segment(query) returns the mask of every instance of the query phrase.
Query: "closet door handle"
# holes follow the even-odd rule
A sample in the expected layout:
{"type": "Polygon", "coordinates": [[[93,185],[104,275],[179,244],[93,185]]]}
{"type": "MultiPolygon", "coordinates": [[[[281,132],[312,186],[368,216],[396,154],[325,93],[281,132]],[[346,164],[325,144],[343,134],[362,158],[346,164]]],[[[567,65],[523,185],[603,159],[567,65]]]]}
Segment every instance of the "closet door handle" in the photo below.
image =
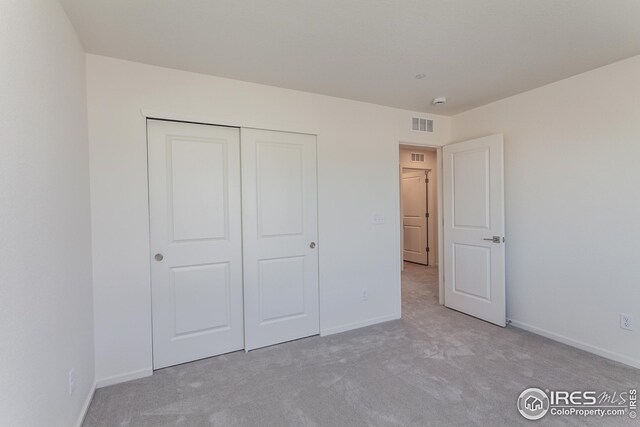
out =
{"type": "Polygon", "coordinates": [[[312,250],[313,249],[316,247],[316,243],[315,242],[311,242],[309,246],[312,250]]]}

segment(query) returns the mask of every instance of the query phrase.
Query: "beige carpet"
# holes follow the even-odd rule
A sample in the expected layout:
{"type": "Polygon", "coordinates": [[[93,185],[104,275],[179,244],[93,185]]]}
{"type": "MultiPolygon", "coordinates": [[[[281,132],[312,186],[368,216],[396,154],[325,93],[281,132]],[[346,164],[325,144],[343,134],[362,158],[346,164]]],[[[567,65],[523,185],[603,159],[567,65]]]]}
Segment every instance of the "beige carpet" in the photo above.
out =
{"type": "MultiPolygon", "coordinates": [[[[403,319],[323,338],[313,337],[246,353],[238,352],[157,371],[151,377],[97,390],[85,422],[84,427],[110,426],[426,426],[508,426],[533,424],[520,416],[516,409],[516,400],[521,391],[530,386],[567,390],[590,389],[620,391],[640,386],[640,371],[511,327],[503,329],[437,305],[436,268],[407,264],[403,277],[403,319]]],[[[546,415],[537,425],[640,425],[627,417],[608,418],[553,417],[546,415]]]]}

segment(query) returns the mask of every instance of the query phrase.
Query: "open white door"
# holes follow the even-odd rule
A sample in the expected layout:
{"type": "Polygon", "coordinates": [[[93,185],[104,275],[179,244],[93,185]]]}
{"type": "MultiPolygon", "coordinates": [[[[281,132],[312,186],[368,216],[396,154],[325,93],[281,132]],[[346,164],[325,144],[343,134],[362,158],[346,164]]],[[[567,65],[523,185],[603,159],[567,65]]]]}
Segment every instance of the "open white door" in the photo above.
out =
{"type": "Polygon", "coordinates": [[[233,128],[152,120],[148,120],[148,154],[153,334],[153,365],[155,369],[243,349],[243,319],[239,129],[233,128]]]}
{"type": "Polygon", "coordinates": [[[505,284],[504,210],[503,159],[503,136],[499,134],[449,145],[443,147],[443,188],[445,292],[445,306],[505,327],[506,315],[505,284]]]}
{"type": "Polygon", "coordinates": [[[318,261],[317,235],[316,136],[310,135],[242,128],[241,133],[244,266],[245,340],[245,348],[249,350],[317,334],[319,333],[318,261]]]}
{"type": "Polygon", "coordinates": [[[402,182],[401,186],[402,190],[401,198],[402,202],[403,228],[403,257],[405,261],[428,265],[429,263],[428,254],[427,207],[427,186],[428,176],[426,170],[406,170],[406,167],[401,176],[402,182]]]}

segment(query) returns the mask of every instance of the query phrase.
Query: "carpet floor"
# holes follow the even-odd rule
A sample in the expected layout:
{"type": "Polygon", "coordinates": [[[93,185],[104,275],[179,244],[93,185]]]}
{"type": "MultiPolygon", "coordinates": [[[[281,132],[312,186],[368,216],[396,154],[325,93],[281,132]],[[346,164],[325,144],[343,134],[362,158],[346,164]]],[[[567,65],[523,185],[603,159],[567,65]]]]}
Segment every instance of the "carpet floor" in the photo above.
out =
{"type": "MultiPolygon", "coordinates": [[[[619,392],[640,386],[640,371],[512,327],[501,328],[437,305],[437,269],[406,263],[402,281],[403,319],[326,337],[312,337],[249,352],[237,352],[156,371],[153,376],[97,390],[84,423],[84,427],[147,426],[350,426],[509,426],[532,424],[517,413],[516,402],[519,394],[528,387],[557,390],[597,390],[619,392]]],[[[538,425],[640,425],[627,416],[602,418],[552,415],[547,414],[538,425]]]]}

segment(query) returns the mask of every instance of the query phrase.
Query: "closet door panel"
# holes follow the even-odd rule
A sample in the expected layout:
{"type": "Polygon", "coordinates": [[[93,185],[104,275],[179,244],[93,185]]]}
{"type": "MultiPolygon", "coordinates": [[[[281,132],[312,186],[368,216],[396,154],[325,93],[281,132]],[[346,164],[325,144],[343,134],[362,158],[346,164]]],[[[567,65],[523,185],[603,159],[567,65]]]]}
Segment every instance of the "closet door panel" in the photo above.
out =
{"type": "Polygon", "coordinates": [[[242,128],[241,132],[242,160],[242,180],[244,264],[245,346],[249,350],[312,335],[319,334],[318,280],[316,147],[316,136],[242,128]]]}

